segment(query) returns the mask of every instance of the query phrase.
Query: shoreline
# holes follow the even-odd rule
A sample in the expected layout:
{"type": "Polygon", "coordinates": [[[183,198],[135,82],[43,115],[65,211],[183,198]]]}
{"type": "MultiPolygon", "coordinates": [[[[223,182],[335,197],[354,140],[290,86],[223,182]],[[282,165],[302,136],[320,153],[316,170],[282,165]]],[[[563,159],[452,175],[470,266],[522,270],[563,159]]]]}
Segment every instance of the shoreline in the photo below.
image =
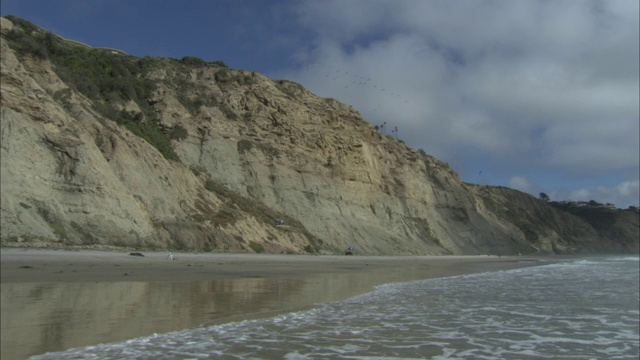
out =
{"type": "Polygon", "coordinates": [[[0,282],[2,286],[2,358],[22,358],[42,353],[98,344],[121,341],[160,333],[265,317],[312,308],[320,304],[338,301],[369,292],[382,284],[512,269],[546,264],[562,260],[554,257],[512,256],[376,256],[236,254],[216,253],[174,253],[175,261],[168,260],[165,252],[139,251],[144,257],[129,255],[130,251],[96,250],[64,250],[17,248],[0,248],[0,282]]]}
{"type": "Polygon", "coordinates": [[[384,269],[395,270],[399,267],[423,270],[426,278],[457,275],[480,270],[468,266],[509,267],[515,263],[519,266],[529,263],[561,260],[553,256],[505,256],[501,257],[484,255],[418,256],[374,256],[312,255],[215,253],[173,253],[174,261],[169,261],[166,252],[154,251],[52,249],[32,248],[0,248],[0,283],[61,282],[129,282],[133,281],[154,282],[177,282],[255,277],[264,278],[298,278],[315,274],[338,273],[384,269]],[[130,253],[138,253],[145,256],[131,256],[130,253]]]}

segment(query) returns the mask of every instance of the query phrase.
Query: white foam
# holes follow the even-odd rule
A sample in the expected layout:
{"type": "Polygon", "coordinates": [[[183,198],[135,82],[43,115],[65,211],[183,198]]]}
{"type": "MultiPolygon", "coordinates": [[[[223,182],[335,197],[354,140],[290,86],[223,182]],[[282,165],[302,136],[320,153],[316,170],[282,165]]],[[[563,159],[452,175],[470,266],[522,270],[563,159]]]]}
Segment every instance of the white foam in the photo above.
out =
{"type": "Polygon", "coordinates": [[[636,262],[640,262],[640,257],[614,257],[616,258],[611,258],[605,259],[608,261],[621,261],[636,262]]]}

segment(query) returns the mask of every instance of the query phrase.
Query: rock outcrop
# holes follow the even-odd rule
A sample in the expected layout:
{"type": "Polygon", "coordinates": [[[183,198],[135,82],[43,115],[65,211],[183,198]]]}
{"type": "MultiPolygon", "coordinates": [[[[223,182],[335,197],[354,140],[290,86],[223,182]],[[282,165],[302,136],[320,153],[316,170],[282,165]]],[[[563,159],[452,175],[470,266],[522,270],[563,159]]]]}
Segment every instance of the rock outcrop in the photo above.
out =
{"type": "Polygon", "coordinates": [[[25,246],[109,246],[204,251],[292,253],[339,253],[354,245],[360,254],[507,254],[603,252],[638,253],[638,213],[618,210],[605,230],[583,216],[562,210],[530,195],[512,189],[465,184],[448,165],[389,136],[382,135],[349,106],[335,100],[318,97],[294,82],[273,80],[254,72],[230,69],[220,62],[210,63],[194,58],[173,59],[141,58],[81,47],[38,29],[20,18],[2,18],[1,111],[1,244],[25,246]]]}

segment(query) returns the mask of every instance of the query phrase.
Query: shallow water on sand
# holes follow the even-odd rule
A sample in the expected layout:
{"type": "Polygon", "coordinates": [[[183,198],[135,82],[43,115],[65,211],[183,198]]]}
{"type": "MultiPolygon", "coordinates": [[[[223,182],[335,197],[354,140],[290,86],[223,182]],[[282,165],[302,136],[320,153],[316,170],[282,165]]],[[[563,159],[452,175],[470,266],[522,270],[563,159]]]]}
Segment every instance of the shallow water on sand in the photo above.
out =
{"type": "Polygon", "coordinates": [[[315,304],[345,299],[372,290],[373,285],[410,278],[419,278],[421,273],[411,274],[386,269],[364,272],[311,275],[299,278],[265,278],[253,276],[238,279],[178,282],[61,282],[31,283],[3,283],[1,295],[1,359],[22,359],[32,355],[101,343],[120,341],[160,333],[205,326],[243,319],[271,316],[284,311],[301,310],[315,304]]]}
{"type": "Polygon", "coordinates": [[[287,359],[364,359],[368,358],[383,359],[443,358],[462,359],[534,359],[545,358],[568,359],[637,359],[640,350],[639,267],[638,257],[611,257],[590,259],[512,270],[391,284],[379,286],[376,291],[312,309],[263,319],[242,321],[134,339],[123,342],[93,346],[37,356],[33,359],[120,359],[125,358],[148,359],[207,359],[211,358],[248,359],[282,358],[287,359]]]}

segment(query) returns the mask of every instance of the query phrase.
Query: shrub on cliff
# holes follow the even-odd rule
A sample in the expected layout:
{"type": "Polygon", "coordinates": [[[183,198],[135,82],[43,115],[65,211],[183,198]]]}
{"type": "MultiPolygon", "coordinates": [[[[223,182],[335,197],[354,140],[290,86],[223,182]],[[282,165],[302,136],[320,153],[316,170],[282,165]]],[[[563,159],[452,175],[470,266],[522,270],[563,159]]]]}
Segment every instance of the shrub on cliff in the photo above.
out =
{"type": "MultiPolygon", "coordinates": [[[[160,127],[148,100],[156,84],[142,75],[158,65],[159,60],[147,57],[139,58],[117,54],[101,49],[96,49],[63,39],[39,28],[27,21],[13,16],[6,16],[17,27],[5,34],[9,45],[19,56],[31,56],[42,59],[48,58],[53,65],[53,71],[70,87],[93,101],[94,107],[101,115],[124,126],[136,135],[144,139],[156,148],[166,159],[178,162],[179,158],[170,144],[170,139],[179,139],[187,135],[179,129],[173,134],[164,133],[160,127]],[[143,112],[136,115],[118,111],[116,104],[134,101],[143,112]]],[[[200,63],[195,58],[186,57],[188,63],[200,63]]]]}
{"type": "Polygon", "coordinates": [[[188,133],[186,129],[182,126],[179,124],[172,128],[169,134],[170,139],[175,140],[183,140],[187,138],[188,137],[188,133]]]}
{"type": "MultiPolygon", "coordinates": [[[[31,55],[37,58],[46,58],[48,55],[48,51],[45,40],[46,35],[38,31],[39,28],[25,20],[10,15],[6,17],[12,22],[16,28],[6,33],[5,38],[7,39],[10,46],[20,56],[31,55]]],[[[49,36],[53,36],[50,33],[49,36]]]]}
{"type": "Polygon", "coordinates": [[[145,121],[141,121],[142,114],[140,113],[129,112],[122,110],[119,114],[115,121],[120,124],[123,125],[133,133],[142,138],[155,147],[167,160],[179,161],[179,158],[171,146],[168,136],[156,125],[145,121]]]}
{"type": "Polygon", "coordinates": [[[189,66],[200,67],[205,67],[207,66],[207,62],[199,58],[191,56],[185,56],[179,61],[182,63],[189,66]]]}

